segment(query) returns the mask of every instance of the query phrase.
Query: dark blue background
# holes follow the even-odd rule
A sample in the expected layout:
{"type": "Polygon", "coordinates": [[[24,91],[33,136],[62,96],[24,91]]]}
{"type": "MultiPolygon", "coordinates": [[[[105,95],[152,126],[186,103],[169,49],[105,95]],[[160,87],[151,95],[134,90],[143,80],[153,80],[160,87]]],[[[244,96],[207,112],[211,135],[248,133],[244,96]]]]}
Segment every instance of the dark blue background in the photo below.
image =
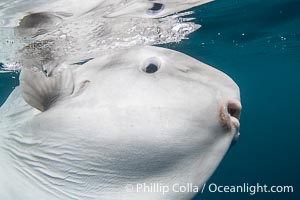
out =
{"type": "Polygon", "coordinates": [[[299,185],[300,171],[300,133],[299,129],[300,119],[300,32],[300,0],[275,0],[271,1],[245,0],[241,1],[233,0],[223,1],[219,0],[195,9],[196,21],[204,26],[201,29],[190,36],[188,40],[176,45],[166,45],[167,47],[181,51],[215,67],[230,75],[240,86],[243,108],[241,122],[241,135],[239,141],[228,153],[217,170],[207,184],[214,183],[221,185],[236,186],[244,183],[265,185],[292,185],[295,193],[260,193],[252,196],[247,193],[211,193],[206,189],[203,194],[198,196],[194,200],[203,199],[208,200],[231,199],[259,199],[263,200],[280,199],[300,199],[299,185]]]}

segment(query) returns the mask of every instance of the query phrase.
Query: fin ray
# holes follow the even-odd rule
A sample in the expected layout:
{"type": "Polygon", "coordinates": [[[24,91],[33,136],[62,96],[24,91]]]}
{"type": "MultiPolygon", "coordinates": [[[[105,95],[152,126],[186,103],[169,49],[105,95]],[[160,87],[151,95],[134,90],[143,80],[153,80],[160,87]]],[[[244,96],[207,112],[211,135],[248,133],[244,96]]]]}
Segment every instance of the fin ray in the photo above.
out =
{"type": "Polygon", "coordinates": [[[44,111],[50,108],[53,103],[63,98],[72,94],[74,90],[74,84],[72,72],[70,69],[66,68],[58,71],[48,78],[42,71],[38,71],[33,69],[28,69],[24,68],[21,72],[20,79],[20,86],[23,98],[28,104],[37,109],[41,111],[44,111]]]}

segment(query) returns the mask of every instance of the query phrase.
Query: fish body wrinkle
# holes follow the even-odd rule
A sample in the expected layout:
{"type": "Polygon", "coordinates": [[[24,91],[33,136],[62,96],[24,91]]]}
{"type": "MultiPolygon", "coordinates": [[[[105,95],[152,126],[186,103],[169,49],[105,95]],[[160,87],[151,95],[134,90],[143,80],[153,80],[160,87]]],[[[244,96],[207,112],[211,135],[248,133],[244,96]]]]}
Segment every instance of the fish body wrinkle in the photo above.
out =
{"type": "Polygon", "coordinates": [[[239,127],[238,121],[241,108],[238,86],[225,74],[182,53],[157,47],[144,47],[120,50],[106,55],[100,55],[82,65],[62,65],[47,74],[38,70],[25,68],[21,71],[20,84],[0,109],[1,118],[0,155],[0,199],[13,200],[22,199],[26,200],[41,199],[51,200],[60,199],[97,199],[101,200],[132,199],[167,200],[184,199],[192,199],[196,192],[182,193],[169,192],[164,194],[157,192],[127,192],[126,185],[159,183],[171,187],[175,184],[192,184],[200,188],[209,178],[220,162],[238,133],[239,127]]]}

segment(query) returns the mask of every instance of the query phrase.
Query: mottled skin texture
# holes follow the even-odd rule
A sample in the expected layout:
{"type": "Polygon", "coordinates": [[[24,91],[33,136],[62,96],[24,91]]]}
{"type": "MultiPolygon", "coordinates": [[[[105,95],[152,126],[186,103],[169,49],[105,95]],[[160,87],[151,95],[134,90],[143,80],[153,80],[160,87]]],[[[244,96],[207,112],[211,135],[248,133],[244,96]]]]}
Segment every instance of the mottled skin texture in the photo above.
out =
{"type": "Polygon", "coordinates": [[[30,69],[23,69],[20,80],[20,88],[16,89],[1,109],[0,138],[0,199],[15,200],[89,199],[110,200],[129,199],[170,200],[191,199],[196,193],[178,193],[170,192],[164,195],[160,193],[126,192],[125,184],[149,183],[160,183],[164,185],[183,184],[191,183],[199,188],[209,178],[223,157],[238,132],[239,126],[238,120],[240,111],[239,90],[236,84],[225,74],[211,67],[181,53],[156,47],[141,47],[128,50],[120,50],[112,54],[100,56],[83,65],[60,66],[58,70],[51,72],[48,78],[41,72],[30,69]],[[146,73],[149,64],[155,64],[159,69],[153,73],[146,73]]]}

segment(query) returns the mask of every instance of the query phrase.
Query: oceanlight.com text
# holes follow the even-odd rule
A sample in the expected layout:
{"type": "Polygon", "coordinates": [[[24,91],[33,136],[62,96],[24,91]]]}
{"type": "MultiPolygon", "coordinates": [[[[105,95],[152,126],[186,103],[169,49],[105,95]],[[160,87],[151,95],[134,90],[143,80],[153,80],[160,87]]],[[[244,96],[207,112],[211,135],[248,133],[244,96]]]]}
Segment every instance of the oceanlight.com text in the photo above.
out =
{"type": "Polygon", "coordinates": [[[209,183],[211,184],[204,184],[203,188],[201,189],[202,193],[207,192],[207,191],[213,193],[247,193],[251,195],[254,195],[258,193],[293,193],[294,191],[294,187],[292,186],[283,186],[279,185],[275,186],[270,186],[266,184],[262,184],[258,183],[254,185],[248,184],[249,183],[244,183],[240,185],[226,185],[228,186],[223,185],[219,185],[214,183],[209,183]]]}
{"type": "Polygon", "coordinates": [[[208,192],[213,193],[245,193],[250,195],[254,195],[258,193],[294,193],[294,187],[290,185],[290,186],[286,185],[284,186],[280,185],[274,186],[258,183],[252,185],[247,183],[244,183],[240,185],[219,185],[215,183],[205,184],[201,187],[197,186],[192,183],[181,184],[177,184],[169,185],[161,183],[140,183],[136,184],[128,184],[125,188],[127,192],[148,193],[160,193],[164,195],[170,192],[181,193],[204,193],[208,192]]]}

